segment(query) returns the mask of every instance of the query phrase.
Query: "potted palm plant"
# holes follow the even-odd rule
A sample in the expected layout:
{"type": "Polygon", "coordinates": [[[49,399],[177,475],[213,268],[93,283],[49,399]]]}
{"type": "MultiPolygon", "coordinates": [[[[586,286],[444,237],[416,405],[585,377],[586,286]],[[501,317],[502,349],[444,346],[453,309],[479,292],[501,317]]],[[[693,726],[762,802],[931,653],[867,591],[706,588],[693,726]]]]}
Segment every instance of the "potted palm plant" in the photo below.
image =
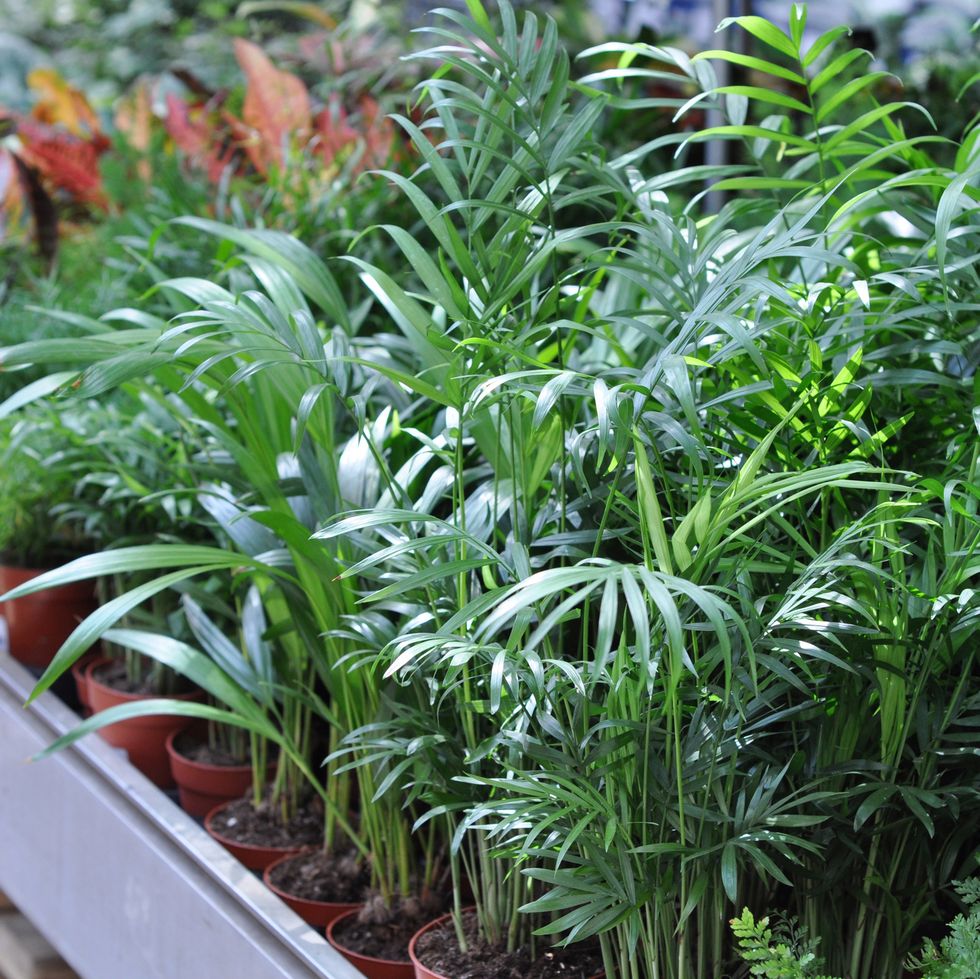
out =
{"type": "MultiPolygon", "coordinates": [[[[365,598],[388,628],[374,630],[371,654],[405,682],[409,697],[393,702],[391,718],[350,734],[345,747],[351,756],[384,758],[388,780],[400,779],[410,802],[428,809],[417,827],[443,823],[452,842],[453,914],[421,929],[410,946],[416,976],[486,974],[592,975],[601,968],[596,948],[561,952],[535,934],[548,920],[520,913],[539,890],[531,875],[518,875],[471,815],[493,796],[486,777],[500,768],[520,768],[522,747],[499,737],[499,717],[523,724],[525,701],[502,662],[503,649],[483,650],[472,644],[462,615],[505,583],[531,573],[530,534],[564,534],[565,509],[556,468],[566,456],[566,432],[575,412],[552,411],[564,391],[577,390],[573,370],[559,372],[537,399],[508,389],[508,381],[552,376],[547,370],[520,370],[540,363],[553,338],[547,323],[565,261],[546,262],[565,217],[558,182],[582,180],[600,100],[576,108],[567,83],[568,57],[558,49],[555,24],[548,22],[539,38],[531,16],[519,32],[513,12],[502,4],[503,34],[498,39],[484,10],[473,4],[469,21],[450,14],[454,53],[433,52],[475,87],[472,98],[455,75],[433,77],[426,86],[434,110],[424,132],[403,121],[443,191],[486,181],[500,192],[499,199],[452,201],[458,225],[417,187],[403,186],[445,254],[437,271],[420,243],[400,229],[388,229],[445,319],[428,313],[394,278],[364,264],[365,280],[397,321],[406,317],[426,345],[430,371],[413,388],[440,404],[426,432],[409,431],[391,487],[372,509],[338,520],[317,536],[348,541],[364,556],[346,571],[371,582],[365,598]],[[475,130],[497,149],[491,157],[453,152],[475,130]],[[430,135],[438,124],[447,137],[433,148],[430,135]],[[481,284],[466,302],[463,280],[481,284]],[[531,63],[520,54],[538,49],[542,60],[531,63]],[[435,396],[421,383],[430,378],[439,382],[435,396]],[[389,613],[386,600],[394,594],[400,601],[389,613]],[[542,65],[555,73],[545,84],[542,65]]],[[[613,180],[594,194],[598,201],[612,193],[613,180]]]]}
{"type": "MultiPolygon", "coordinates": [[[[305,753],[297,745],[308,744],[308,728],[314,712],[328,718],[334,731],[352,729],[371,719],[379,701],[375,685],[363,672],[350,672],[342,662],[352,644],[336,634],[340,613],[354,608],[350,585],[338,580],[332,548],[309,542],[312,521],[341,509],[337,465],[342,462],[347,473],[352,452],[342,458],[337,450],[331,398],[304,398],[326,379],[346,391],[352,378],[343,357],[328,361],[310,313],[305,318],[294,305],[284,305],[281,315],[255,298],[257,317],[244,321],[228,312],[235,304],[232,294],[204,280],[181,280],[170,288],[204,304],[197,317],[206,325],[219,313],[227,336],[219,342],[212,331],[194,346],[187,342],[189,318],[169,335],[164,320],[152,322],[141,354],[158,366],[162,342],[178,352],[174,361],[179,369],[162,368],[162,379],[196,417],[204,458],[219,459],[217,473],[246,488],[239,503],[224,492],[208,494],[213,512],[235,552],[161,544],[116,549],[62,570],[67,578],[98,573],[111,566],[125,570],[176,569],[121,596],[89,625],[100,632],[155,591],[219,568],[249,567],[262,578],[262,598],[268,625],[281,649],[279,679],[290,714],[278,726],[276,745],[289,741],[288,762],[305,753]],[[309,325],[300,338],[306,352],[297,352],[289,321],[309,325]],[[297,453],[293,417],[301,413],[305,434],[297,453]],[[248,385],[227,384],[249,359],[248,385]],[[212,358],[217,349],[239,352],[241,362],[212,358]],[[225,393],[220,403],[201,395],[204,385],[225,393]],[[260,335],[267,360],[258,360],[252,352],[260,335]],[[257,427],[254,407],[259,401],[267,406],[257,427]],[[312,695],[318,682],[325,695],[321,700],[312,695]],[[184,384],[185,372],[194,374],[192,384],[184,384]]],[[[361,814],[358,833],[347,822],[348,778],[334,776],[334,764],[322,791],[328,846],[342,833],[363,859],[373,853],[361,840],[370,837],[380,852],[368,863],[382,898],[376,905],[376,917],[411,894],[419,877],[407,822],[395,800],[361,814]]],[[[272,243],[289,240],[271,233],[245,233],[204,221],[199,227],[219,237],[230,237],[255,253],[252,259],[278,303],[305,302],[291,284],[283,292],[287,274],[272,263],[272,243]]],[[[297,243],[290,242],[285,268],[300,271],[311,296],[334,311],[330,273],[297,243]]],[[[373,799],[377,790],[367,769],[358,772],[361,799],[373,799]]],[[[78,653],[78,646],[70,643],[40,689],[78,653]]],[[[184,707],[180,716],[207,716],[208,707],[184,707]]],[[[134,355],[131,370],[137,376],[144,366],[134,355]]],[[[85,394],[99,390],[82,382],[85,394]]],[[[331,345],[343,349],[339,337],[331,345]]]]}
{"type": "MultiPolygon", "coordinates": [[[[225,725],[206,724],[204,737],[199,731],[174,731],[166,743],[172,777],[178,788],[180,803],[185,811],[202,819],[222,804],[241,798],[250,792],[256,806],[260,804],[270,775],[269,744],[253,732],[225,725]]],[[[269,648],[263,639],[264,622],[255,586],[248,591],[241,610],[241,646],[236,645],[225,636],[191,595],[183,595],[182,606],[192,631],[202,650],[258,702],[271,706],[268,692],[272,689],[269,648]]]]}
{"type": "MultiPolygon", "coordinates": [[[[611,198],[631,222],[614,224],[642,264],[598,269],[567,320],[536,325],[529,310],[552,316],[546,272],[551,242],[610,231],[607,226],[557,229],[532,209],[550,198],[547,171],[517,208],[459,199],[444,208],[411,189],[428,229],[445,251],[436,270],[417,241],[392,230],[433,304],[451,312],[457,358],[446,371],[432,353],[447,428],[426,432],[416,465],[402,470],[424,486],[425,461],[450,463],[446,506],[428,485],[417,501],[401,479],[397,510],[364,512],[337,522],[324,537],[379,533],[382,543],[363,542],[357,573],[376,567],[379,599],[396,592],[419,627],[373,652],[418,685],[419,709],[350,739],[373,746],[419,797],[439,788],[438,812],[469,811],[454,839],[463,853],[467,829],[490,826],[524,875],[548,888],[523,909],[556,917],[540,933],[571,939],[598,936],[609,975],[713,975],[727,964],[726,909],[746,887],[760,893],[819,859],[814,841],[796,830],[825,822],[826,781],[775,768],[759,734],[760,755],[744,742],[763,723],[757,712],[805,687],[792,658],[803,649],[820,659],[864,617],[887,664],[878,668],[874,694],[890,705],[899,685],[901,613],[883,599],[884,582],[906,589],[898,540],[921,525],[922,516],[908,514],[908,484],[890,480],[862,461],[883,449],[907,421],[899,417],[877,430],[862,419],[871,392],[851,400],[862,357],[836,342],[833,371],[813,348],[808,378],[782,374],[783,331],[812,264],[839,282],[838,323],[871,306],[844,254],[821,250],[836,214],[821,198],[787,208],[800,219],[783,233],[747,222],[735,207],[679,237],[667,198],[637,172],[619,186],[608,174],[582,197],[611,198]],[[771,319],[758,317],[753,336],[733,316],[758,288],[776,303],[771,319]],[[485,801],[464,802],[432,774],[443,770],[486,788],[485,801]],[[744,386],[736,413],[720,410],[717,371],[731,372],[744,386]],[[487,780],[465,764],[469,758],[492,759],[502,774],[487,780]],[[788,291],[748,274],[761,261],[769,262],[788,291]],[[475,715],[497,714],[499,726],[469,739],[475,715]],[[721,243],[727,221],[743,222],[742,241],[721,243]],[[615,320],[627,335],[605,336],[600,321],[615,320]],[[480,288],[487,288],[478,312],[462,306],[480,288]],[[506,233],[493,237],[496,210],[507,215],[506,233]],[[470,322],[479,356],[465,356],[470,322]],[[821,604],[816,622],[801,612],[813,600],[821,604]],[[444,707],[458,695],[460,718],[444,707]],[[486,235],[468,252],[475,227],[486,235]],[[535,506],[543,475],[551,485],[535,506]],[[533,343],[547,341],[554,363],[533,343]],[[685,295],[678,309],[663,297],[685,295]],[[431,730],[442,709],[450,720],[431,730]],[[858,607],[845,597],[868,594],[858,607]]],[[[486,87],[472,108],[485,137],[500,119],[498,146],[518,137],[534,102],[516,74],[518,37],[533,47],[533,28],[519,35],[505,11],[502,41],[481,21],[465,26],[481,43],[452,30],[456,68],[473,71],[486,87]]],[[[433,342],[441,321],[372,267],[369,280],[382,301],[433,342]]],[[[466,89],[443,93],[438,78],[429,84],[452,150],[469,145],[466,89]]],[[[805,14],[795,11],[789,36],[747,18],[745,27],[807,67],[841,32],[822,37],[810,58],[801,48],[805,14]]],[[[491,171],[479,153],[438,156],[438,146],[426,159],[444,188],[475,185],[467,161],[491,171]]],[[[549,133],[540,122],[500,157],[522,163],[509,185],[494,171],[496,189],[526,180],[549,133]]],[[[798,137],[802,168],[854,150],[841,136],[825,148],[798,137]]],[[[862,202],[876,176],[865,161],[841,171],[846,189],[862,202]]],[[[903,148],[864,134],[871,158],[901,167],[903,148]]],[[[812,114],[826,118],[864,87],[854,82],[812,114]]],[[[717,135],[739,135],[744,105],[731,99],[732,124],[717,135]]],[[[712,75],[691,68],[688,77],[716,95],[712,75]]],[[[901,708],[888,707],[890,739],[899,737],[901,708]]],[[[869,962],[863,938],[856,935],[851,962],[869,962]]],[[[813,69],[812,87],[823,88],[834,74],[813,69]]],[[[763,156],[766,131],[745,130],[763,156]]],[[[756,186],[732,174],[722,189],[756,186]]],[[[471,942],[457,918],[460,952],[471,942]]],[[[562,101],[547,88],[552,119],[562,101]]],[[[791,192],[798,185],[776,179],[772,188],[791,192]]],[[[701,179],[697,168],[670,178],[701,179]]],[[[869,126],[896,109],[864,117],[869,126]]],[[[419,957],[419,975],[434,971],[419,957]]]]}
{"type": "MultiPolygon", "coordinates": [[[[109,399],[79,401],[67,416],[74,419],[76,436],[72,454],[76,484],[73,499],[54,505],[53,514],[78,529],[89,547],[114,547],[167,539],[195,540],[209,537],[208,529],[191,504],[195,481],[188,467],[187,448],[177,425],[131,395],[121,392],[109,399]]],[[[103,643],[101,657],[85,657],[73,665],[80,697],[86,707],[94,712],[160,695],[193,698],[200,696],[172,670],[135,652],[103,643]]],[[[103,738],[126,750],[132,762],[160,786],[172,785],[165,741],[188,725],[184,718],[141,717],[101,730],[103,738]]],[[[141,609],[129,612],[121,622],[126,626],[161,629],[181,637],[174,597],[158,592],[141,609]]],[[[97,579],[96,588],[101,605],[106,605],[141,581],[139,571],[127,575],[118,570],[97,579]]]]}

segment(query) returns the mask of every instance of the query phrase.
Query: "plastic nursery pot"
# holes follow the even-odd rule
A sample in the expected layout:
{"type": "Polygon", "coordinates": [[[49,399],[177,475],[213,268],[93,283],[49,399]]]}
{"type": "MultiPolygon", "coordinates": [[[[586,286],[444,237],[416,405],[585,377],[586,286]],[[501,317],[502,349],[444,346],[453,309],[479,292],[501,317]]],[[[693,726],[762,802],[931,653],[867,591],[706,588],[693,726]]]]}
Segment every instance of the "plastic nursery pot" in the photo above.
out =
{"type": "Polygon", "coordinates": [[[447,979],[440,974],[429,969],[419,961],[416,952],[416,946],[419,939],[426,933],[440,927],[452,918],[452,914],[446,914],[423,926],[412,938],[409,945],[409,955],[414,971],[414,979],[447,979]]]}
{"type": "Polygon", "coordinates": [[[293,856],[301,851],[302,846],[289,847],[260,845],[238,842],[222,834],[214,828],[214,821],[231,802],[223,802],[206,814],[204,821],[204,826],[209,835],[223,846],[249,870],[264,871],[269,865],[286,856],[293,856]]]}
{"type": "Polygon", "coordinates": [[[221,765],[193,760],[180,753],[175,746],[176,740],[184,730],[174,730],[168,736],[165,743],[172,779],[177,785],[180,805],[188,814],[202,819],[212,810],[223,803],[242,797],[252,787],[252,769],[251,764],[221,765]]]}
{"type": "Polygon", "coordinates": [[[305,921],[310,925],[317,928],[326,928],[334,919],[348,912],[356,911],[362,906],[357,903],[348,903],[328,902],[303,898],[291,894],[275,885],[271,879],[277,867],[299,855],[291,854],[278,859],[266,867],[263,873],[263,880],[267,887],[305,921]]]}
{"type": "MultiPolygon", "coordinates": [[[[412,979],[451,979],[426,967],[419,959],[416,952],[417,944],[420,938],[428,932],[439,928],[452,920],[452,914],[445,914],[422,927],[412,938],[409,945],[409,954],[414,971],[412,979]]],[[[601,971],[590,979],[604,979],[605,973],[601,971]]],[[[475,909],[467,908],[463,913],[470,913],[475,909]]]]}
{"type": "MultiPolygon", "coordinates": [[[[3,603],[0,609],[0,652],[6,644],[13,658],[30,667],[43,668],[49,664],[54,655],[82,619],[88,616],[96,607],[93,582],[87,581],[57,587],[3,603]]],[[[43,569],[28,569],[0,565],[0,595],[44,573],[43,569]]]]}
{"type": "Polygon", "coordinates": [[[96,660],[102,658],[101,653],[93,652],[85,655],[75,662],[71,668],[71,674],[75,683],[76,695],[85,717],[90,716],[92,712],[89,696],[87,671],[89,666],[96,660]]]}
{"type": "Polygon", "coordinates": [[[336,936],[338,931],[342,931],[345,922],[357,915],[359,908],[355,908],[335,918],[327,927],[326,935],[330,944],[369,979],[414,979],[416,973],[411,961],[402,961],[382,959],[361,954],[346,948],[336,936]]]}
{"type": "MultiPolygon", "coordinates": [[[[100,729],[98,733],[109,743],[126,751],[131,763],[159,787],[168,788],[173,786],[165,740],[172,732],[181,730],[191,723],[191,718],[168,715],[154,715],[124,720],[100,729]]],[[[107,658],[97,658],[90,663],[85,673],[88,697],[93,714],[117,705],[155,698],[142,694],[133,694],[115,690],[98,679],[96,673],[102,666],[113,661],[107,658]]],[[[199,691],[184,694],[173,695],[171,699],[194,700],[202,698],[199,691]]]]}

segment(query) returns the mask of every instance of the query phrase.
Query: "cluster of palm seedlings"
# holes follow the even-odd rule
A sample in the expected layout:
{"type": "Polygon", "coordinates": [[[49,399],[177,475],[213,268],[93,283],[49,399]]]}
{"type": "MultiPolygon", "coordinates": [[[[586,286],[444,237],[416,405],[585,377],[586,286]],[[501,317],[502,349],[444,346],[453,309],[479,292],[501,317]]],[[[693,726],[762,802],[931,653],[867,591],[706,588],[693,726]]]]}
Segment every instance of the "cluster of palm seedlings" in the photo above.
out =
{"type": "MultiPolygon", "coordinates": [[[[797,6],[786,31],[755,16],[736,19],[751,54],[611,44],[585,53],[576,80],[553,23],[500,4],[498,21],[474,0],[467,15],[442,11],[415,112],[395,117],[416,153],[416,173],[380,172],[413,209],[409,221],[362,229],[372,248],[319,256],[290,236],[196,221],[194,228],[240,249],[223,282],[190,277],[163,282],[177,315],[112,313],[79,351],[73,397],[137,387],[176,415],[205,475],[198,499],[222,530],[221,546],[115,548],[68,566],[28,588],[119,571],[161,571],[84,622],[38,686],[41,691],[103,632],[183,670],[225,705],[168,707],[241,726],[274,743],[324,802],[328,852],[349,844],[364,858],[385,907],[451,889],[458,941],[509,948],[592,942],[609,979],[691,979],[728,974],[735,954],[728,921],[742,909],[784,912],[820,944],[824,971],[854,979],[897,976],[928,925],[948,911],[949,882],[975,871],[980,829],[976,642],[980,530],[976,397],[980,151],[977,119],[957,146],[937,136],[906,137],[903,122],[917,105],[875,101],[867,53],[850,46],[846,27],[813,39],[797,6]],[[266,660],[221,658],[219,641],[192,645],[112,626],[156,591],[219,572],[261,607],[266,660]],[[620,153],[606,121],[615,113],[676,113],[676,131],[620,153]],[[325,779],[309,748],[313,720],[331,731],[325,779]],[[703,143],[725,140],[730,164],[702,163],[703,143]],[[728,61],[737,83],[718,84],[712,64],[728,61]],[[693,129],[686,120],[707,108],[711,127],[693,129]]],[[[64,350],[41,341],[3,350],[2,363],[65,364],[64,350]]]]}

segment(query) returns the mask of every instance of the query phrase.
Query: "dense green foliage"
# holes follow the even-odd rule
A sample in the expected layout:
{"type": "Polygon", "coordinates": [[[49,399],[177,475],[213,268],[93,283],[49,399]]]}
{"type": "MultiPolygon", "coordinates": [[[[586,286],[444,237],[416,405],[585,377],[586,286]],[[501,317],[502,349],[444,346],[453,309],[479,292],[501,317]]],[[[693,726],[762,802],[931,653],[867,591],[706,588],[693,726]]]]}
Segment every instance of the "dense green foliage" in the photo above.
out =
{"type": "MultiPolygon", "coordinates": [[[[230,207],[230,221],[187,215],[127,246],[156,288],[98,319],[75,318],[82,339],[26,341],[0,350],[0,364],[70,371],[31,390],[73,405],[120,390],[171,419],[192,471],[179,485],[213,544],[160,543],[107,549],[29,585],[139,571],[142,583],[95,613],[65,645],[37,688],[43,691],[100,633],[185,672],[224,705],[178,710],[235,724],[280,746],[283,797],[310,787],[325,801],[328,847],[353,846],[370,864],[374,886],[390,910],[434,888],[447,866],[458,911],[468,880],[486,937],[506,945],[595,939],[610,979],[687,979],[724,974],[742,950],[756,975],[809,976],[817,965],[806,939],[784,941],[748,911],[726,928],[736,908],[784,909],[819,948],[822,971],[855,979],[898,976],[952,880],[975,872],[980,819],[977,747],[978,498],[977,281],[980,127],[953,139],[904,127],[929,115],[913,103],[880,102],[844,27],[805,44],[806,9],[794,6],[787,32],[754,16],[737,19],[758,55],[612,44],[584,53],[596,70],[576,80],[554,23],[501,5],[498,23],[474,0],[467,15],[445,11],[434,30],[439,46],[412,56],[427,70],[411,114],[396,114],[406,152],[380,173],[343,182],[299,232],[247,227],[262,210],[230,207]],[[222,578],[228,607],[250,608],[244,654],[185,599],[197,645],[149,630],[112,628],[144,600],[202,575],[222,578]],[[652,107],[676,109],[679,126],[634,147],[604,138],[611,116],[645,120],[652,104],[643,86],[667,86],[652,107]],[[326,784],[310,751],[317,723],[330,730],[326,784]],[[733,163],[707,166],[698,153],[715,139],[733,143],[733,163]],[[716,62],[751,71],[720,85],[716,62]],[[349,824],[350,778],[358,782],[359,821],[349,824]],[[726,196],[716,213],[705,207],[707,192],[726,196]],[[711,123],[688,122],[707,107],[711,123]]],[[[929,944],[919,967],[938,977],[970,952],[971,909],[939,949],[929,944]]],[[[63,744],[124,713],[89,720],[63,744]]],[[[289,182],[273,198],[289,214],[289,182]]]]}

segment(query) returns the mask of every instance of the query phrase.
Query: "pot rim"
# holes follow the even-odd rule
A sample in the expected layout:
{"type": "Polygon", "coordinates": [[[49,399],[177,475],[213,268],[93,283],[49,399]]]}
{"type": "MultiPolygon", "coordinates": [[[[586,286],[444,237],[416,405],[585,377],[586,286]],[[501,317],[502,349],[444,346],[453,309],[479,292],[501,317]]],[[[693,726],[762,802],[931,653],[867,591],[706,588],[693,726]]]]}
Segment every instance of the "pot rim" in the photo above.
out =
{"type": "MultiPolygon", "coordinates": [[[[59,563],[41,567],[24,565],[12,563],[0,554],[0,572],[4,572],[32,577],[36,577],[65,566],[69,561],[63,561],[59,563]]],[[[52,586],[52,590],[56,588],[69,587],[77,585],[83,585],[89,583],[90,579],[82,579],[77,581],[69,582],[63,585],[52,586]]]]}
{"type": "Polygon", "coordinates": [[[281,864],[311,852],[316,852],[322,849],[318,846],[304,846],[301,850],[281,856],[267,866],[262,873],[263,883],[280,898],[326,908],[341,907],[345,909],[358,909],[364,905],[362,901],[326,901],[303,897],[282,889],[272,882],[270,876],[272,871],[281,864]]]}
{"type": "Polygon", "coordinates": [[[87,672],[89,666],[98,659],[108,659],[100,650],[90,650],[73,662],[69,670],[76,675],[81,674],[83,677],[87,672]]]}
{"type": "Polygon", "coordinates": [[[251,771],[251,763],[240,763],[229,765],[223,765],[199,761],[189,758],[181,753],[174,745],[176,737],[187,733],[186,729],[172,731],[166,738],[165,745],[169,756],[173,759],[178,759],[180,763],[204,773],[216,770],[221,772],[234,773],[247,770],[251,771]]]}
{"type": "Polygon", "coordinates": [[[199,689],[195,689],[186,693],[165,695],[159,694],[137,694],[121,691],[97,679],[94,674],[96,670],[109,663],[115,662],[113,657],[102,655],[91,660],[84,669],[83,674],[87,682],[93,684],[126,702],[157,699],[200,700],[204,692],[199,689]]]}
{"type": "MultiPolygon", "coordinates": [[[[19,603],[55,606],[85,604],[92,605],[93,611],[97,596],[94,581],[86,579],[52,586],[39,592],[26,595],[10,601],[19,603]]],[[[4,590],[24,584],[64,565],[60,564],[47,567],[26,567],[9,563],[0,558],[0,580],[6,579],[4,590]]]]}
{"type": "MultiPolygon", "coordinates": [[[[410,960],[415,967],[423,969],[443,979],[448,979],[425,964],[419,959],[416,953],[416,944],[419,938],[425,933],[436,928],[453,917],[453,912],[447,912],[422,926],[412,937],[408,947],[410,960]]],[[[475,905],[462,909],[463,914],[475,912],[475,905]]]]}
{"type": "Polygon", "coordinates": [[[364,907],[363,903],[338,916],[326,928],[327,939],[333,947],[347,956],[353,955],[371,964],[390,965],[399,965],[414,964],[411,959],[384,959],[358,952],[343,945],[334,936],[335,927],[340,923],[357,914],[364,907]]]}
{"type": "Polygon", "coordinates": [[[260,853],[278,852],[284,856],[292,856],[299,852],[303,847],[287,847],[239,842],[224,835],[212,827],[213,818],[217,816],[219,811],[240,800],[236,798],[219,803],[211,809],[204,818],[204,826],[208,833],[215,839],[227,847],[240,849],[247,852],[260,853]]]}

